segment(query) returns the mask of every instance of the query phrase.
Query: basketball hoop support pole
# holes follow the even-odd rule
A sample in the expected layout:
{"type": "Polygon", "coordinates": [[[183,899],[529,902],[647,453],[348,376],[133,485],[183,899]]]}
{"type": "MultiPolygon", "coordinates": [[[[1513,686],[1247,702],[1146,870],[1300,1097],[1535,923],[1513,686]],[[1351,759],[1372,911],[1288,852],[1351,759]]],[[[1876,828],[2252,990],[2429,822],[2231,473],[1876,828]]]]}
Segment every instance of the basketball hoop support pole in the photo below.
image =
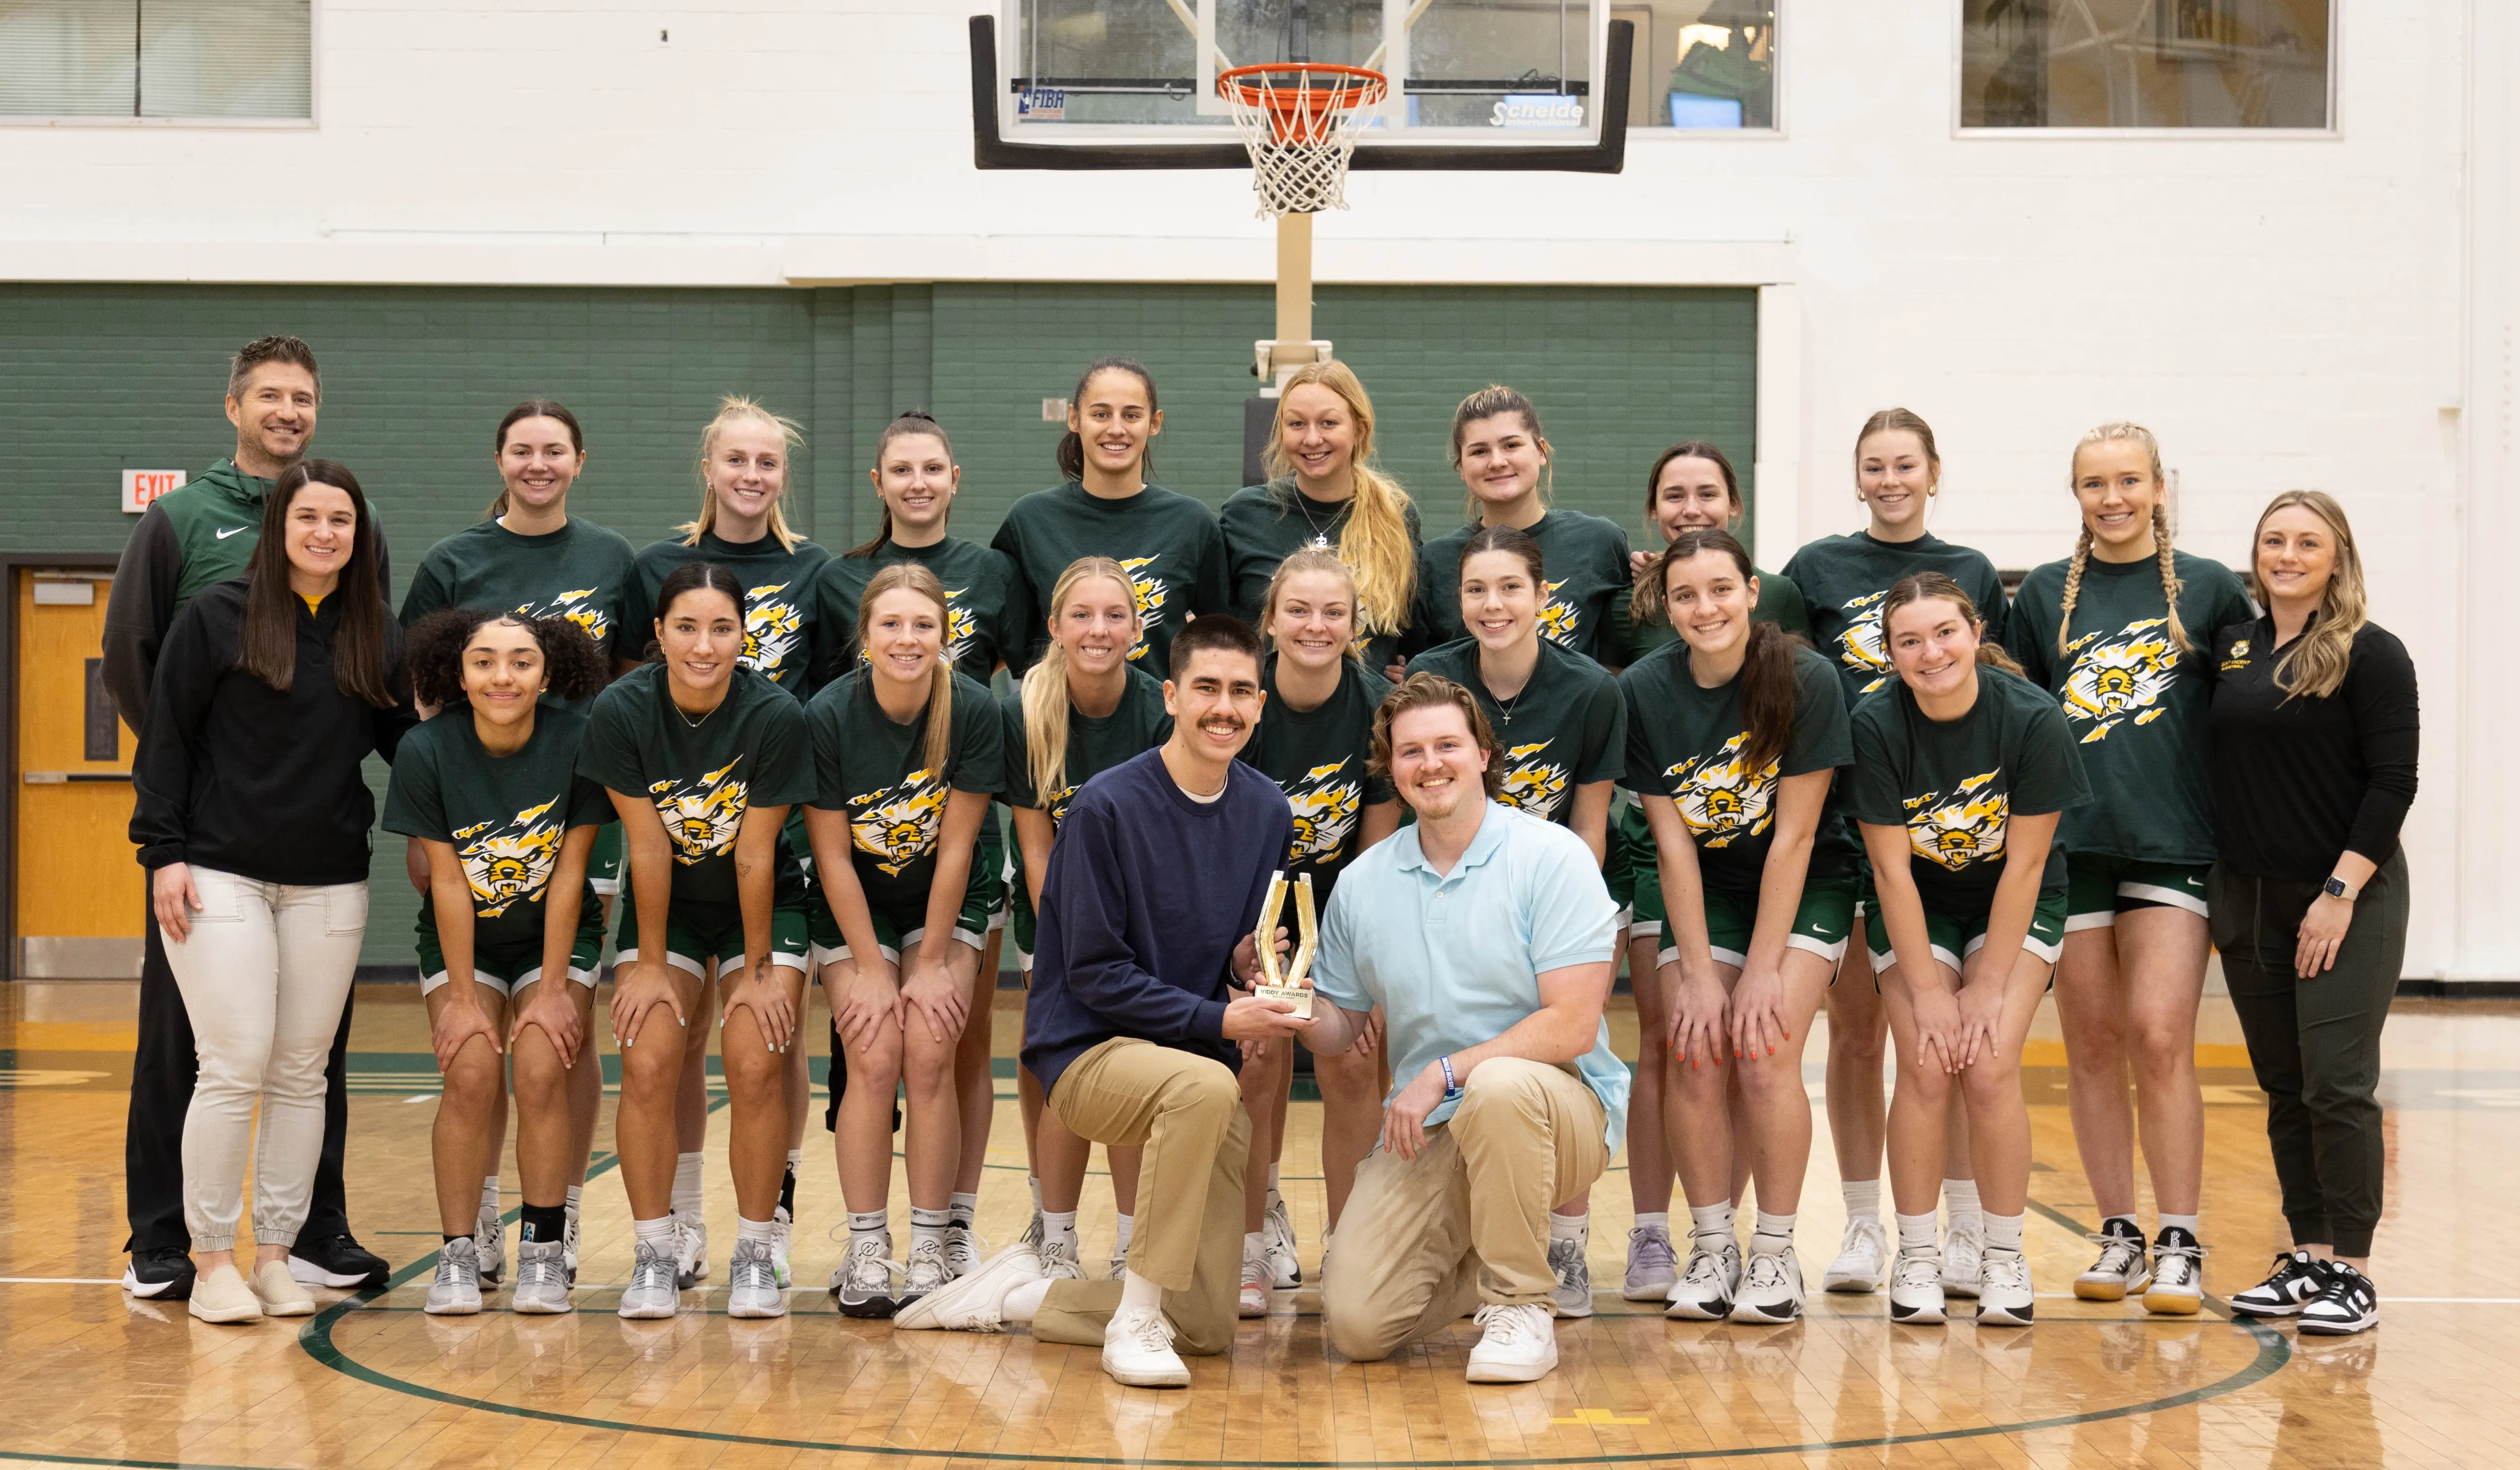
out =
{"type": "Polygon", "coordinates": [[[1254,344],[1256,364],[1264,395],[1276,396],[1286,378],[1305,365],[1329,359],[1332,344],[1313,337],[1313,213],[1289,212],[1278,216],[1275,299],[1275,339],[1254,344]]]}

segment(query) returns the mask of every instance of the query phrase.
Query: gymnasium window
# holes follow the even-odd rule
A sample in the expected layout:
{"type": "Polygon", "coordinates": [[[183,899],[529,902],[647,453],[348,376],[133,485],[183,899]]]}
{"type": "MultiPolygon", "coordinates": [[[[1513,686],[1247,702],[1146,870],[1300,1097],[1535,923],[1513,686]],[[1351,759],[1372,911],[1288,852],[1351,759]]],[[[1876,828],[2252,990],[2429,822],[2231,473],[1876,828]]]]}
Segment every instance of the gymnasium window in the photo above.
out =
{"type": "Polygon", "coordinates": [[[1972,128],[2326,129],[2331,126],[2330,90],[2331,0],[1962,0],[1960,125],[1972,128]]]}
{"type": "Polygon", "coordinates": [[[1657,0],[1649,5],[1610,0],[1610,19],[1631,21],[1636,25],[1629,122],[1630,128],[1764,130],[1776,127],[1776,5],[1773,0],[1657,0]]]}
{"type": "Polygon", "coordinates": [[[0,4],[0,116],[297,120],[311,118],[311,0],[11,0],[0,4]]]}

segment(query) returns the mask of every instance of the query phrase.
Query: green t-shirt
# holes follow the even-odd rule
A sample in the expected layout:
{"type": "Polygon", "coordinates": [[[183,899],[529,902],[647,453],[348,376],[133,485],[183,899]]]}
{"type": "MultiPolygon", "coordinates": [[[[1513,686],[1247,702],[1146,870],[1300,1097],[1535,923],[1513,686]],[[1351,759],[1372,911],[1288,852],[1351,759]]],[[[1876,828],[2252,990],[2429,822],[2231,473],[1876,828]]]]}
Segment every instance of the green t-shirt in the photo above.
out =
{"type": "Polygon", "coordinates": [[[1009,805],[1049,810],[1055,826],[1063,819],[1072,797],[1092,776],[1165,743],[1174,725],[1164,706],[1161,681],[1132,666],[1120,702],[1109,714],[1092,717],[1070,707],[1063,787],[1053,793],[1037,793],[1033,786],[1021,706],[1021,690],[1001,705],[1004,720],[1004,794],[1009,805]]]}
{"type": "Polygon", "coordinates": [[[1783,570],[1806,599],[1812,637],[1821,653],[1838,663],[1850,710],[1865,693],[1896,681],[1880,626],[1880,605],[1893,583],[1909,574],[1936,570],[1952,577],[1972,600],[1984,621],[1983,639],[2001,644],[2006,623],[2006,605],[2000,576],[1985,555],[1927,534],[1909,542],[1884,542],[1861,531],[1815,540],[1800,548],[1783,570]]]}
{"type": "Polygon", "coordinates": [[[801,701],[812,695],[819,657],[814,583],[830,553],[808,539],[788,550],[771,534],[743,544],[730,543],[707,531],[696,545],[686,545],[678,538],[659,540],[639,551],[625,601],[622,657],[639,659],[654,636],[655,599],[669,574],[689,562],[707,561],[723,567],[739,579],[746,593],[746,636],[742,662],[801,701]]]}
{"type": "MultiPolygon", "coordinates": [[[[1259,629],[1267,586],[1286,555],[1309,545],[1336,550],[1352,510],[1353,500],[1326,504],[1308,498],[1288,480],[1241,488],[1227,500],[1219,515],[1237,615],[1259,629]]],[[[1369,638],[1363,660],[1372,670],[1386,668],[1400,654],[1405,627],[1369,638]]],[[[1416,506],[1406,505],[1404,517],[1413,550],[1420,548],[1422,538],[1416,506]]],[[[1404,617],[1415,614],[1416,587],[1404,617]]]]}
{"type": "Polygon", "coordinates": [[[1309,870],[1315,877],[1317,902],[1326,903],[1338,875],[1363,848],[1356,840],[1364,808],[1395,799],[1389,780],[1369,770],[1374,712],[1391,687],[1389,680],[1351,658],[1344,661],[1340,682],[1331,696],[1314,710],[1299,712],[1284,703],[1278,689],[1278,662],[1274,655],[1264,665],[1262,682],[1267,698],[1259,723],[1239,758],[1275,781],[1289,801],[1295,827],[1287,860],[1288,875],[1309,870]]]}
{"type": "MultiPolygon", "coordinates": [[[[1948,723],[1931,720],[1918,710],[1912,689],[1894,677],[1877,697],[1860,702],[1850,717],[1856,757],[1846,804],[1857,822],[1907,828],[1912,847],[1912,873],[1926,905],[1962,917],[1986,913],[2004,867],[2010,817],[2067,811],[2091,799],[2091,791],[2056,701],[2042,688],[1999,668],[1979,666],[1979,697],[1964,715],[1948,723]]],[[[2062,891],[2066,884],[2066,848],[2061,836],[2048,847],[2042,891],[2062,891]]]]}
{"type": "Polygon", "coordinates": [[[993,796],[1004,788],[1002,717],[986,686],[959,673],[953,683],[950,744],[943,769],[930,769],[923,761],[928,723],[925,707],[907,724],[894,721],[878,703],[871,671],[859,667],[824,687],[806,708],[818,792],[809,802],[820,809],[844,813],[849,818],[853,865],[872,904],[923,910],[933,877],[949,794],[958,791],[993,796]]]}
{"type": "Polygon", "coordinates": [[[950,612],[945,650],[959,671],[985,682],[1001,661],[1012,666],[1021,662],[1026,639],[1012,567],[1003,553],[950,535],[929,546],[911,548],[889,541],[868,556],[834,556],[824,563],[815,580],[815,625],[825,661],[822,681],[832,679],[863,663],[857,620],[864,590],[878,570],[903,562],[926,566],[943,584],[950,612]]]}
{"type": "MultiPolygon", "coordinates": [[[[1811,620],[1804,596],[1793,580],[1781,574],[1754,571],[1760,585],[1760,596],[1751,613],[1752,620],[1774,622],[1788,633],[1812,639],[1811,620]]],[[[1629,620],[1627,605],[1617,611],[1623,632],[1626,664],[1633,665],[1651,652],[1680,641],[1665,612],[1642,623],[1629,620]]]]}
{"type": "Polygon", "coordinates": [[[1479,643],[1466,637],[1427,651],[1409,663],[1407,673],[1435,672],[1470,689],[1487,716],[1506,770],[1500,802],[1563,826],[1572,823],[1574,789],[1594,782],[1618,780],[1623,773],[1627,740],[1625,704],[1616,679],[1594,661],[1544,638],[1532,677],[1509,704],[1499,703],[1478,677],[1479,643]]]}
{"type": "Polygon", "coordinates": [[[1232,610],[1224,542],[1214,515],[1199,501],[1151,484],[1126,499],[1102,499],[1071,482],[1020,496],[1010,509],[991,544],[1012,562],[1025,639],[1022,665],[1028,668],[1048,643],[1049,601],[1059,577],[1074,561],[1090,556],[1113,557],[1130,573],[1143,628],[1129,660],[1159,680],[1169,677],[1169,645],[1191,616],[1232,610]]]}
{"type": "Polygon", "coordinates": [[[423,558],[402,604],[400,619],[406,628],[430,613],[457,606],[495,609],[535,618],[565,618],[587,633],[606,657],[636,658],[648,639],[644,634],[631,649],[622,612],[634,570],[635,554],[626,537],[583,518],[572,517],[562,529],[542,535],[521,535],[492,521],[482,521],[440,540],[423,558]]]}
{"type": "MultiPolygon", "coordinates": [[[[1621,631],[1633,583],[1626,534],[1615,522],[1578,511],[1556,507],[1527,529],[1541,548],[1545,580],[1537,622],[1544,637],[1599,664],[1617,660],[1621,651],[1621,631]]],[[[1472,524],[1423,546],[1414,647],[1426,648],[1467,636],[1460,606],[1460,562],[1462,549],[1480,528],[1472,524]]]]}
{"type": "Polygon", "coordinates": [[[2148,862],[2206,864],[2216,857],[2207,719],[2214,679],[2208,646],[2215,630],[2255,617],[2238,576],[2219,562],[2175,551],[2175,567],[2182,583],[2179,613],[2191,649],[2183,655],[2171,639],[2157,560],[2113,564],[2090,558],[2080,584],[2066,655],[2057,653],[2057,627],[2068,562],[2053,562],[2028,574],[2013,606],[2004,643],[2029,675],[2058,698],[2096,801],[2068,813],[2060,830],[2072,850],[2148,862]]]}
{"type": "MultiPolygon", "coordinates": [[[[382,816],[386,831],[454,846],[473,898],[474,953],[538,950],[544,937],[545,901],[566,830],[610,822],[614,813],[603,787],[576,770],[587,716],[546,705],[535,712],[535,726],[522,749],[508,757],[493,757],[481,744],[470,709],[452,709],[404,735],[396,754],[382,816]]],[[[420,909],[420,929],[437,933],[434,902],[424,896],[420,909]]],[[[581,895],[580,916],[598,911],[591,883],[581,895]]]]}
{"type": "MultiPolygon", "coordinates": [[[[580,750],[578,770],[613,793],[647,797],[659,811],[674,850],[673,902],[732,909],[740,903],[734,850],[743,815],[750,806],[793,806],[816,797],[814,764],[803,706],[747,666],[735,668],[722,705],[696,723],[671,702],[666,666],[649,663],[613,682],[594,703],[580,750]]],[[[781,836],[778,886],[783,900],[802,896],[801,869],[781,836]]]]}
{"type": "MultiPolygon", "coordinates": [[[[1690,670],[1688,647],[1675,644],[1642,658],[1619,676],[1627,707],[1627,751],[1622,785],[1643,797],[1673,800],[1697,849],[1702,881],[1710,889],[1739,895],[1757,894],[1773,838],[1774,801],[1781,779],[1849,765],[1854,754],[1843,696],[1829,662],[1811,650],[1792,646],[1795,703],[1791,731],[1781,754],[1759,773],[1743,770],[1737,753],[1748,737],[1737,677],[1712,690],[1699,686],[1690,670]]],[[[1853,870],[1854,846],[1845,829],[1833,781],[1815,837],[1806,880],[1843,877],[1853,870]]]]}

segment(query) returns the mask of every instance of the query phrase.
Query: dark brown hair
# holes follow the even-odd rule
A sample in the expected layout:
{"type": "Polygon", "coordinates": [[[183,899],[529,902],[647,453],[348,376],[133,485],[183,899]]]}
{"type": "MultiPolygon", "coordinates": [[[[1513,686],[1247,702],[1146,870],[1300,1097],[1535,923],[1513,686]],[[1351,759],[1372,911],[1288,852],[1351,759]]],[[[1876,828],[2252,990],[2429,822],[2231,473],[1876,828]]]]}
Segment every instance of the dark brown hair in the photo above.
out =
{"type": "MultiPolygon", "coordinates": [[[[1075,412],[1095,377],[1107,370],[1126,373],[1137,378],[1145,388],[1149,413],[1160,412],[1156,386],[1149,369],[1135,358],[1114,355],[1099,358],[1089,365],[1079,379],[1070,401],[1070,412],[1075,412]]],[[[1082,436],[1076,429],[1067,429],[1057,443],[1056,459],[1062,476],[1071,481],[1082,481],[1086,462],[1082,436]]],[[[1141,475],[1150,481],[1152,476],[1151,445],[1143,445],[1140,465],[1141,475]]]]}
{"type": "MultiPolygon", "coordinates": [[[[944,448],[949,465],[954,457],[950,439],[937,420],[924,409],[905,409],[879,434],[875,452],[875,468],[879,478],[885,452],[890,443],[901,437],[916,436],[935,437],[944,448]]],[[[878,496],[879,525],[873,538],[843,553],[846,558],[871,558],[892,538],[893,530],[889,505],[878,496]]]]}
{"type": "Polygon", "coordinates": [[[283,472],[266,496],[259,539],[246,571],[247,598],[237,666],[280,693],[292,690],[296,660],[298,597],[291,586],[287,540],[288,518],[294,497],[310,483],[341,489],[351,500],[355,517],[352,549],[332,595],[342,600],[332,654],[338,692],[384,710],[398,703],[390,684],[385,608],[378,574],[377,535],[368,503],[356,479],[343,465],[328,460],[304,460],[283,472]]]}
{"type": "Polygon", "coordinates": [[[1474,695],[1466,687],[1435,673],[1413,672],[1392,688],[1374,713],[1368,769],[1387,780],[1391,771],[1391,728],[1399,715],[1420,709],[1451,708],[1461,711],[1473,740],[1487,760],[1482,783],[1488,801],[1500,800],[1506,776],[1495,736],[1474,695]]]}
{"type": "Polygon", "coordinates": [[[1500,552],[1520,558],[1527,566],[1536,589],[1545,579],[1545,560],[1539,544],[1526,530],[1508,527],[1482,527],[1465,539],[1457,563],[1457,571],[1477,555],[1489,552],[1500,552]]]}
{"type": "Polygon", "coordinates": [[[240,394],[254,368],[270,362],[288,363],[302,368],[315,380],[318,400],[321,395],[320,374],[311,346],[295,336],[275,335],[258,338],[245,345],[233,356],[226,395],[234,397],[240,394]]]}
{"type": "MultiPolygon", "coordinates": [[[[571,411],[555,400],[537,398],[524,401],[510,410],[500,421],[494,438],[494,457],[502,458],[510,430],[517,424],[530,418],[547,417],[562,423],[566,430],[573,448],[583,455],[585,447],[580,424],[571,411]]],[[[485,514],[488,518],[495,519],[506,514],[510,507],[510,495],[504,486],[485,514]]]]}
{"type": "MultiPolygon", "coordinates": [[[[655,622],[662,622],[682,596],[698,590],[714,590],[731,598],[741,625],[748,618],[748,604],[742,585],[730,571],[716,563],[696,560],[678,567],[665,577],[654,599],[652,616],[655,622]]],[[[660,643],[652,626],[647,632],[644,656],[648,662],[662,662],[660,643]]]]}
{"type": "Polygon", "coordinates": [[[1939,572],[1922,572],[1904,576],[1890,586],[1881,604],[1881,627],[1885,660],[1890,654],[1890,620],[1896,611],[1908,605],[1924,600],[1943,600],[1951,603],[1981,636],[1974,662],[1981,666],[1991,666],[2019,676],[2025,674],[2021,666],[2003,648],[1983,636],[1984,621],[1973,600],[1951,576],[1939,572]]]}
{"type": "MultiPolygon", "coordinates": [[[[1492,384],[1466,396],[1458,404],[1451,431],[1449,460],[1457,472],[1461,467],[1464,436],[1468,425],[1479,420],[1508,414],[1517,415],[1543,452],[1544,462],[1540,494],[1544,505],[1551,500],[1553,489],[1553,461],[1548,452],[1545,434],[1535,404],[1522,392],[1509,387],[1492,384]]],[[[1476,493],[1465,493],[1465,514],[1473,523],[1480,519],[1476,493]]]]}
{"type": "Polygon", "coordinates": [[[1725,484],[1729,501],[1734,515],[1739,515],[1743,504],[1735,471],[1728,456],[1715,444],[1702,440],[1691,440],[1675,444],[1664,451],[1653,461],[1645,481],[1645,508],[1649,513],[1657,506],[1660,476],[1671,461],[1683,458],[1697,458],[1707,460],[1718,468],[1725,484]]]}
{"type": "MultiPolygon", "coordinates": [[[[1737,758],[1737,769],[1755,779],[1781,756],[1790,739],[1796,712],[1797,684],[1791,640],[1777,623],[1752,619],[1743,664],[1739,675],[1739,708],[1749,730],[1737,758]]],[[[1732,558],[1746,588],[1756,574],[1747,549],[1730,532],[1721,528],[1697,528],[1685,530],[1648,566],[1632,594],[1632,620],[1639,618],[1649,600],[1658,606],[1667,599],[1669,572],[1677,564],[1708,552],[1732,558]]]]}
{"type": "Polygon", "coordinates": [[[406,634],[406,663],[418,701],[447,710],[468,702],[464,682],[464,654],[475,632],[484,625],[505,622],[522,627],[541,650],[545,660],[545,691],[563,700],[581,700],[600,692],[608,680],[606,661],[583,628],[564,618],[536,618],[489,609],[463,607],[439,610],[421,619],[406,634]]]}
{"type": "Polygon", "coordinates": [[[1239,619],[1230,615],[1210,614],[1193,619],[1170,644],[1167,661],[1177,676],[1195,653],[1212,650],[1238,653],[1249,657],[1257,669],[1263,659],[1263,645],[1259,634],[1239,619]]]}

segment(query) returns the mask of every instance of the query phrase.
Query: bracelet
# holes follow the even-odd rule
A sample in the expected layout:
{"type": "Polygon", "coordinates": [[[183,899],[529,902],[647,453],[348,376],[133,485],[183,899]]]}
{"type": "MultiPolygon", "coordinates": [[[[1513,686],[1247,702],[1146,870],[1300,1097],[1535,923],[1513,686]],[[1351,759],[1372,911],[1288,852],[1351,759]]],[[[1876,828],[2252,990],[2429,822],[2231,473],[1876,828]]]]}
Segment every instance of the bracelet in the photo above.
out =
{"type": "Polygon", "coordinates": [[[1460,1087],[1449,1054],[1437,1058],[1445,1082],[1444,1100],[1458,1099],[1463,1090],[1460,1087]]]}

